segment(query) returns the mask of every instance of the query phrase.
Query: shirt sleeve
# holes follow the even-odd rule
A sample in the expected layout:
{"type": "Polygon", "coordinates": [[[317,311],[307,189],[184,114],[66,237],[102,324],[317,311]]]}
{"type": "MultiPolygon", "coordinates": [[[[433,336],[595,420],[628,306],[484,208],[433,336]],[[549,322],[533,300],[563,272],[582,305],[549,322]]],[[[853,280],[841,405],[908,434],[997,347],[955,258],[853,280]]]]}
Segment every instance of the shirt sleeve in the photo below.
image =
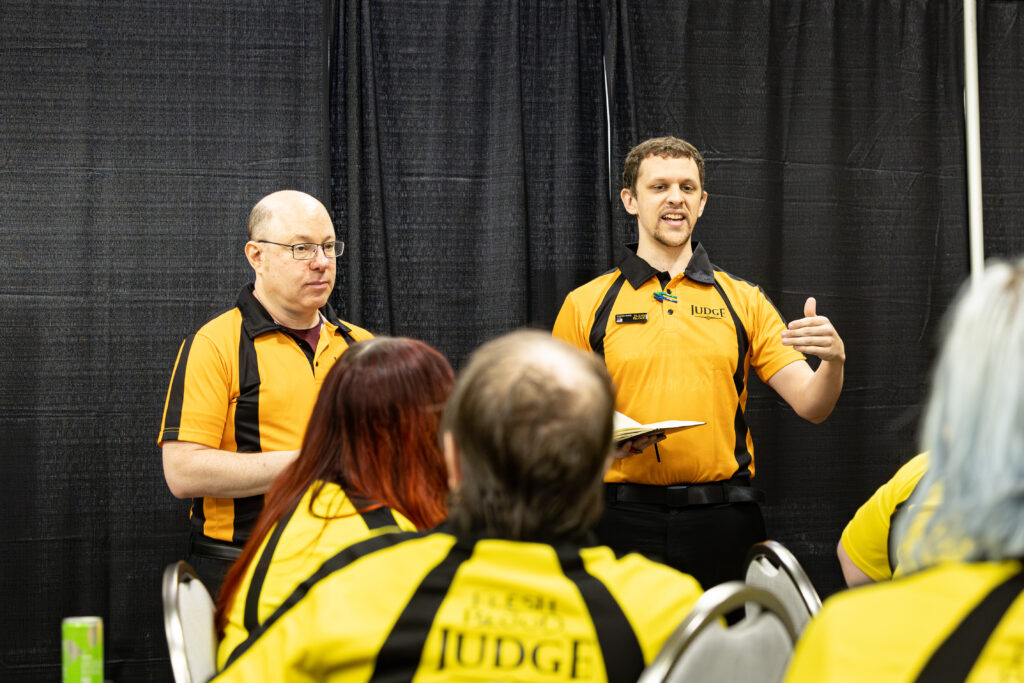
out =
{"type": "Polygon", "coordinates": [[[591,352],[588,336],[586,321],[581,319],[581,313],[575,298],[574,293],[570,293],[565,300],[556,319],[552,332],[553,336],[566,342],[573,346],[591,352]]]}
{"type": "Polygon", "coordinates": [[[892,518],[898,506],[909,498],[926,468],[926,454],[921,454],[904,464],[891,479],[880,487],[857,511],[842,533],[841,540],[844,548],[855,565],[875,582],[893,578],[889,554],[889,537],[892,518]]]}
{"type": "Polygon", "coordinates": [[[221,349],[205,334],[197,333],[183,342],[170,380],[158,444],[171,440],[195,442],[213,448],[221,448],[229,406],[232,400],[237,400],[237,390],[232,365],[227,362],[221,349]]]}
{"type": "Polygon", "coordinates": [[[749,321],[747,328],[750,346],[751,363],[760,379],[766,383],[776,373],[784,367],[794,362],[806,360],[806,356],[790,347],[782,344],[782,333],[786,328],[786,323],[779,311],[759,287],[753,287],[748,302],[747,317],[749,321]]]}

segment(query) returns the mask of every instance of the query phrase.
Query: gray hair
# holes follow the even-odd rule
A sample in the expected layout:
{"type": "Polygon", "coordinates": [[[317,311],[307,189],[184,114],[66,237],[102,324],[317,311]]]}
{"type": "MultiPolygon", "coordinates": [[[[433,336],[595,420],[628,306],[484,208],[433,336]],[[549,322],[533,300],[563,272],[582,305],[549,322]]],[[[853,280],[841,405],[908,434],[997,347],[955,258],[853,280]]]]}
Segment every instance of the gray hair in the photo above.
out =
{"type": "Polygon", "coordinates": [[[451,498],[449,520],[459,532],[524,541],[581,536],[595,524],[603,508],[602,476],[611,450],[614,389],[603,363],[595,355],[585,353],[541,331],[518,331],[489,342],[476,351],[461,374],[447,404],[441,430],[452,435],[460,455],[462,482],[451,498]]]}
{"type": "Polygon", "coordinates": [[[922,447],[930,452],[928,470],[910,501],[913,507],[898,521],[897,534],[909,541],[909,567],[919,568],[940,560],[997,560],[1024,556],[1024,258],[1009,262],[991,262],[977,282],[965,283],[946,317],[944,342],[935,368],[921,433],[922,447]],[[916,521],[924,500],[940,500],[936,508],[916,521]]]}

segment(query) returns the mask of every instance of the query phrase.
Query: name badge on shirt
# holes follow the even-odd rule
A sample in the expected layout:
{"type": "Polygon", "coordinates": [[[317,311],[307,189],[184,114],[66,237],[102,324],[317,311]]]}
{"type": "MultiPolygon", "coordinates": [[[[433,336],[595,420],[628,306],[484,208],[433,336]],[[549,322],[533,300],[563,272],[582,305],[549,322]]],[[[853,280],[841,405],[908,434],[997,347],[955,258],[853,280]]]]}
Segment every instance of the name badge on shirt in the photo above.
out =
{"type": "Polygon", "coordinates": [[[648,315],[645,311],[644,313],[636,313],[616,314],[615,321],[618,324],[623,324],[646,323],[648,320],[648,315]]]}

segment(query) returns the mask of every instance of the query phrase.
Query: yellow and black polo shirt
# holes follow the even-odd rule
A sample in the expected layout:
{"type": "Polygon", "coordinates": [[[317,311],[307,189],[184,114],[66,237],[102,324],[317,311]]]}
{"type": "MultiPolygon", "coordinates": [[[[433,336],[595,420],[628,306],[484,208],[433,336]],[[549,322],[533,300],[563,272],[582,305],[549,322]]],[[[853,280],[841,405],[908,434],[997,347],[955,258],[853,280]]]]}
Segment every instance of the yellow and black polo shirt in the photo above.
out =
{"type": "Polygon", "coordinates": [[[216,681],[435,681],[476,680],[557,681],[635,681],[702,592],[694,578],[634,554],[617,558],[609,548],[462,538],[440,531],[421,537],[410,534],[383,534],[358,543],[330,558],[285,601],[234,654],[216,681]]]}
{"type": "MultiPolygon", "coordinates": [[[[329,305],[320,310],[325,318],[316,350],[278,326],[254,296],[252,283],[242,289],[236,307],[211,320],[182,342],[169,385],[158,443],[172,440],[192,442],[218,449],[242,453],[300,449],[304,433],[323,379],[341,354],[354,342],[373,337],[368,331],[340,321],[329,305]]],[[[262,507],[263,495],[237,499],[193,498],[191,522],[194,531],[226,542],[243,543],[262,507]]]]}
{"type": "Polygon", "coordinates": [[[995,562],[951,562],[892,581],[868,585],[832,595],[803,632],[787,672],[786,683],[859,683],[863,681],[1018,681],[1024,666],[1024,574],[1019,560],[995,562]]]}
{"type": "MultiPolygon", "coordinates": [[[[893,525],[897,513],[911,496],[927,469],[928,453],[921,453],[902,466],[892,478],[877,490],[858,510],[844,529],[841,538],[844,549],[855,565],[874,581],[888,580],[898,576],[900,550],[910,547],[907,542],[898,547],[895,539],[893,525]]],[[[915,527],[921,527],[923,521],[915,521],[915,527]]],[[[934,502],[929,502],[926,509],[934,508],[934,502]]]]}
{"type": "Polygon", "coordinates": [[[748,371],[752,366],[764,382],[788,364],[805,359],[804,355],[780,343],[786,321],[761,289],[712,265],[703,247],[698,243],[684,272],[675,278],[656,270],[636,254],[634,244],[617,267],[568,294],[553,328],[553,335],[577,347],[602,354],[617,391],[616,409],[642,424],[673,419],[704,421],[708,424],[677,432],[644,453],[615,461],[605,478],[607,482],[664,485],[708,482],[750,477],[754,475],[753,443],[744,417],[748,371]]]}
{"type": "Polygon", "coordinates": [[[237,647],[284,602],[303,580],[313,574],[325,560],[354,543],[382,533],[417,530],[415,525],[402,515],[386,507],[378,507],[367,510],[372,501],[350,497],[337,483],[323,483],[315,499],[311,496],[322,483],[318,482],[304,494],[295,507],[278,522],[266,537],[241,581],[233,602],[228,611],[224,636],[218,647],[218,668],[222,668],[232,651],[237,647]]]}

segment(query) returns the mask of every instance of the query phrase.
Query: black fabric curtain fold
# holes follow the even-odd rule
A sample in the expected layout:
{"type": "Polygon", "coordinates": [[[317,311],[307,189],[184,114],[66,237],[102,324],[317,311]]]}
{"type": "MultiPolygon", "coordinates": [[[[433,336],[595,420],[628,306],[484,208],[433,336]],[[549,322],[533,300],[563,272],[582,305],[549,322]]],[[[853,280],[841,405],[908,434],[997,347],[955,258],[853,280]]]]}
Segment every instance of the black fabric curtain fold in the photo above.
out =
{"type": "Polygon", "coordinates": [[[612,242],[609,228],[600,14],[597,7],[556,2],[345,3],[336,55],[332,128],[334,210],[339,233],[353,248],[339,272],[338,306],[354,321],[379,331],[425,338],[460,362],[482,340],[521,325],[551,325],[562,294],[610,261],[612,242]]]}

